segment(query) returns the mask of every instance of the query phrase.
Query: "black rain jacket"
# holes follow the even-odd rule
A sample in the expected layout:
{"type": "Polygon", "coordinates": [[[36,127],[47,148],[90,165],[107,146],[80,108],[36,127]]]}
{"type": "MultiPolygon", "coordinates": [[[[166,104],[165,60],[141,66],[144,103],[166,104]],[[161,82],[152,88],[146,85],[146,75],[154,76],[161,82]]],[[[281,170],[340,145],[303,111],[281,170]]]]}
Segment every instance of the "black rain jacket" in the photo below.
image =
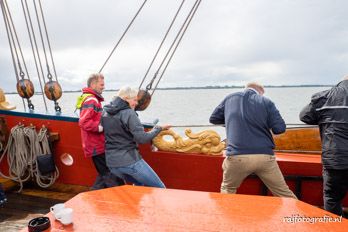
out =
{"type": "Polygon", "coordinates": [[[313,95],[310,104],[304,107],[299,116],[301,121],[308,124],[315,125],[319,125],[322,144],[322,163],[325,169],[348,169],[348,80],[344,80],[331,89],[320,92],[313,95]]]}

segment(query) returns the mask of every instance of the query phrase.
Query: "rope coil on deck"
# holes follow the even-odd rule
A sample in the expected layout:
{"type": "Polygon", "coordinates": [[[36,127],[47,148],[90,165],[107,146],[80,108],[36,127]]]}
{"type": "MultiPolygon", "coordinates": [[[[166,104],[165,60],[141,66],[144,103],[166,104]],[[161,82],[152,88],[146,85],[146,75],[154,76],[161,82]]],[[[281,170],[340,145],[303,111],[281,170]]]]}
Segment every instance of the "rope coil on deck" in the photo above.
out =
{"type": "Polygon", "coordinates": [[[20,185],[18,192],[21,192],[23,188],[23,183],[29,180],[30,178],[35,179],[36,183],[41,187],[46,188],[52,185],[59,176],[59,172],[56,166],[54,172],[43,175],[40,173],[38,165],[37,157],[43,154],[49,154],[51,153],[47,136],[49,131],[43,126],[37,134],[36,127],[32,126],[25,127],[24,125],[20,124],[11,129],[11,131],[8,142],[0,159],[0,163],[7,153],[7,161],[9,165],[9,176],[7,176],[1,172],[0,173],[2,177],[10,179],[19,183],[20,185]]]}

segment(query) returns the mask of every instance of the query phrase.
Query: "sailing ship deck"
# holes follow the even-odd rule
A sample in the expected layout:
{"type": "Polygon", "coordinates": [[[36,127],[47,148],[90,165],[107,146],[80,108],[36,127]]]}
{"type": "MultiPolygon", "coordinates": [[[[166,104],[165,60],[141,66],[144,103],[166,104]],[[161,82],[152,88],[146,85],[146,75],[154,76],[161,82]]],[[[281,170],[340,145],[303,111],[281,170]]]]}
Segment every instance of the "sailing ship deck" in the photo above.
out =
{"type": "MultiPolygon", "coordinates": [[[[72,224],[64,225],[55,219],[51,213],[47,214],[51,222],[51,231],[160,231],[317,231],[344,231],[348,225],[348,220],[344,219],[318,208],[294,199],[265,196],[257,196],[234,194],[225,194],[195,191],[153,188],[127,185],[123,186],[81,193],[64,204],[74,210],[72,224]]],[[[26,232],[27,228],[21,231],[26,232]]]]}
{"type": "MultiPolygon", "coordinates": [[[[69,231],[90,231],[82,226],[93,217],[106,224],[102,231],[112,231],[116,228],[123,228],[127,231],[135,228],[141,231],[164,231],[168,230],[173,231],[196,231],[203,225],[212,224],[205,228],[204,231],[217,231],[228,228],[229,232],[232,227],[236,230],[243,228],[253,230],[249,224],[256,220],[263,221],[262,225],[272,224],[283,231],[281,219],[285,217],[291,217],[296,214],[311,217],[337,217],[318,208],[299,201],[289,199],[260,196],[244,195],[230,195],[206,192],[165,189],[167,190],[142,187],[126,186],[90,192],[84,187],[56,185],[48,190],[35,188],[34,186],[27,186],[20,195],[13,190],[7,192],[8,203],[0,208],[0,227],[2,232],[26,231],[27,225],[31,219],[48,214],[51,220],[52,226],[51,231],[59,231],[63,229],[69,231]],[[49,212],[50,206],[67,201],[67,207],[75,208],[74,226],[63,226],[52,218],[49,212]],[[224,213],[227,218],[225,223],[220,218],[224,213]],[[240,219],[239,227],[233,224],[240,219]],[[139,227],[131,228],[133,223],[139,227]],[[157,222],[152,225],[149,221],[157,222]],[[248,217],[251,221],[246,223],[248,217]],[[84,215],[91,213],[89,217],[84,215]],[[203,221],[201,226],[199,221],[203,221]],[[243,220],[246,225],[242,225],[243,220]]],[[[323,231],[327,228],[320,223],[315,226],[308,223],[299,227],[305,231],[323,231]]],[[[342,228],[339,223],[325,223],[330,224],[330,228],[342,228]]],[[[273,226],[263,227],[262,232],[273,226]]],[[[298,223],[286,223],[297,227],[298,223]]],[[[341,219],[346,223],[347,219],[341,219]]]]}
{"type": "MultiPolygon", "coordinates": [[[[31,213],[47,213],[50,206],[58,202],[66,201],[78,193],[69,189],[68,185],[81,186],[91,186],[96,174],[91,161],[84,158],[81,145],[80,130],[76,118],[0,111],[6,121],[7,127],[11,128],[19,123],[32,124],[38,127],[46,125],[53,134],[57,135],[54,144],[55,162],[61,174],[55,185],[59,184],[67,188],[66,191],[57,191],[50,189],[33,195],[56,199],[56,201],[49,200],[40,209],[31,211],[31,213]],[[70,154],[74,161],[73,165],[65,165],[60,158],[63,154],[70,154]],[[72,193],[69,198],[53,198],[60,195],[52,192],[72,193]]],[[[315,152],[320,146],[320,139],[317,127],[304,130],[290,130],[283,136],[276,138],[276,144],[285,143],[281,146],[277,146],[278,151],[276,156],[280,167],[290,187],[297,193],[301,200],[313,205],[322,206],[322,187],[320,153],[315,152]],[[303,154],[298,150],[306,150],[303,154]],[[307,147],[300,147],[301,143],[307,147]],[[287,153],[294,150],[296,153],[287,153]]],[[[210,195],[218,191],[222,178],[221,165],[223,160],[223,156],[210,156],[199,154],[191,154],[153,150],[151,144],[146,144],[139,147],[144,158],[161,178],[168,188],[202,191],[201,194],[210,195]]],[[[244,181],[242,186],[238,189],[238,193],[249,194],[268,194],[261,181],[253,177],[244,181]]],[[[13,223],[7,219],[10,230],[12,225],[18,224],[17,228],[24,228],[30,219],[29,210],[22,210],[27,212],[21,219],[13,223]]],[[[186,194],[179,189],[177,196],[168,190],[172,201],[185,201],[186,194]]],[[[256,205],[249,210],[255,215],[265,215],[259,211],[266,205],[256,207],[256,205]]],[[[4,171],[8,170],[8,163],[1,163],[0,169],[4,171]]],[[[35,199],[41,201],[42,199],[31,198],[27,203],[31,202],[37,206],[41,205],[35,203],[35,199]]],[[[125,205],[121,202],[114,202],[109,199],[110,204],[125,205]]],[[[209,220],[208,215],[202,214],[202,220],[209,220]]],[[[135,210],[136,205],[128,205],[129,210],[135,210]]],[[[254,204],[253,199],[260,199],[251,197],[248,202],[254,204]]],[[[343,203],[347,207],[348,195],[343,203]]],[[[321,216],[326,211],[320,211],[321,213],[313,216],[321,216]]],[[[237,214],[232,217],[243,217],[243,214],[237,214]]],[[[25,192],[36,192],[25,188],[25,192]]],[[[291,216],[291,210],[287,214],[282,216],[291,216]]],[[[121,192],[119,196],[128,196],[121,192]]],[[[24,204],[19,203],[18,210],[24,204]]],[[[176,216],[181,218],[179,211],[176,216]]],[[[157,199],[151,203],[157,204],[157,199]]],[[[19,197],[14,195],[13,200],[19,197]]],[[[203,202],[199,204],[205,205],[207,203],[203,202]]],[[[132,220],[127,223],[131,224],[132,220]]]]}

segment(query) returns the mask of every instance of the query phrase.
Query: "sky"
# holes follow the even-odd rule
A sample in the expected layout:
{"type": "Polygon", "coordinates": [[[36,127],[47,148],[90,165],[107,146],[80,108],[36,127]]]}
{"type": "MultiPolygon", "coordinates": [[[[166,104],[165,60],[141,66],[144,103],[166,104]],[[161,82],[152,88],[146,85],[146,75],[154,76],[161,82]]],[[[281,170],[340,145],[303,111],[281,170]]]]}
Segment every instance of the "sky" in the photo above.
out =
{"type": "MultiPolygon", "coordinates": [[[[257,81],[265,85],[306,85],[310,84],[331,85],[335,84],[348,74],[348,13],[348,1],[342,0],[202,0],[200,6],[160,82],[158,87],[196,87],[214,85],[243,85],[250,81],[257,81]]],[[[64,90],[78,90],[85,86],[88,76],[99,71],[106,59],[140,6],[144,0],[44,0],[42,4],[56,68],[58,80],[64,90]]],[[[116,89],[125,85],[138,86],[143,78],[168,27],[182,0],[148,0],[142,10],[106,65],[102,72],[105,76],[106,89],[116,89]]],[[[29,72],[29,76],[38,92],[38,80],[20,0],[9,0],[8,2],[29,72]]],[[[16,80],[4,23],[1,17],[0,24],[0,64],[1,88],[5,91],[16,91],[16,80]]],[[[149,83],[189,11],[194,4],[194,0],[186,0],[175,24],[144,83],[145,87],[149,83]]],[[[27,1],[34,21],[35,17],[31,1],[27,1]]],[[[41,48],[41,57],[44,63],[43,54],[41,48]]],[[[37,40],[39,34],[36,28],[37,40]]]]}

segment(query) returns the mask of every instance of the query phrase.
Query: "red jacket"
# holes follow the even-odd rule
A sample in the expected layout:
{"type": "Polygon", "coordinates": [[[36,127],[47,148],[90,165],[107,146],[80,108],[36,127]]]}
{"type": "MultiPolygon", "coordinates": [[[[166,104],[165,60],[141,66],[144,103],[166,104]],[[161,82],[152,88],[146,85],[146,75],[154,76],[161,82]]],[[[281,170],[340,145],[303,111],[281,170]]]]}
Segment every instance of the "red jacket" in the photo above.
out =
{"type": "Polygon", "coordinates": [[[102,114],[102,107],[101,102],[104,100],[102,96],[90,88],[83,88],[83,94],[91,95],[86,97],[81,106],[80,113],[79,125],[81,129],[82,146],[84,151],[85,157],[90,157],[96,155],[105,154],[105,141],[104,134],[100,125],[100,121],[102,114]]]}

